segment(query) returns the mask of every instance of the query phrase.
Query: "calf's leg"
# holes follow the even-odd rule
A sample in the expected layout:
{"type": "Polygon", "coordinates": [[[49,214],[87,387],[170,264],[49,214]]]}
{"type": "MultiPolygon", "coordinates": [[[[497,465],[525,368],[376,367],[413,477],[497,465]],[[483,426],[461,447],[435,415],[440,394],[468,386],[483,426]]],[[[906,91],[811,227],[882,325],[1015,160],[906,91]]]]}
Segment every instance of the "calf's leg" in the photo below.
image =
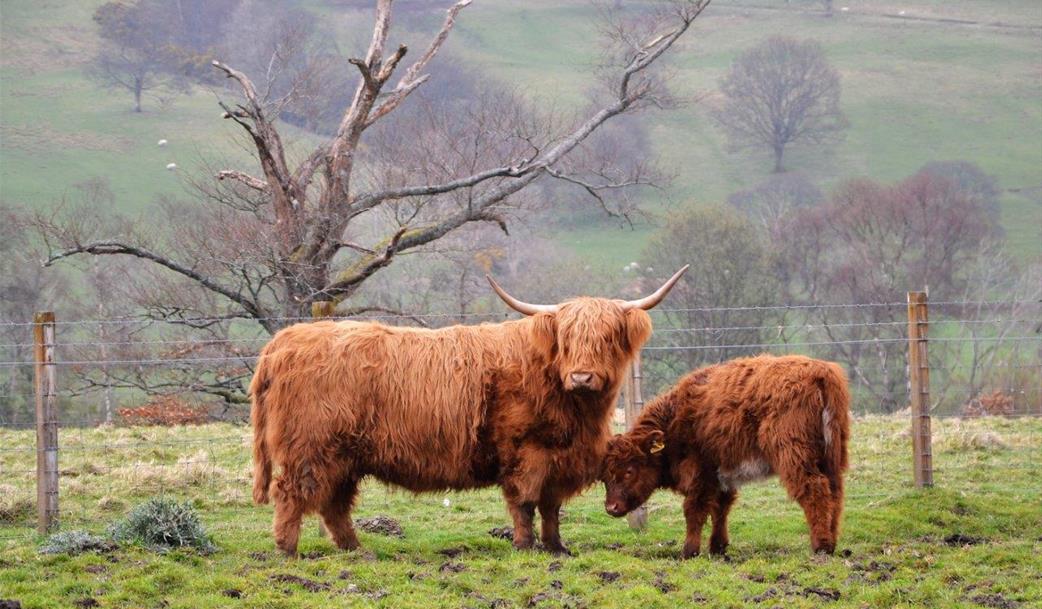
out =
{"type": "Polygon", "coordinates": [[[736,498],[736,490],[725,490],[721,489],[717,494],[711,513],[712,521],[712,531],[710,539],[710,553],[720,555],[725,554],[729,543],[727,520],[729,512],[736,498]]]}
{"type": "Polygon", "coordinates": [[[349,550],[357,549],[360,545],[354,529],[351,513],[358,489],[358,480],[352,477],[344,479],[335,489],[319,510],[324,523],[333,541],[340,549],[349,550]]]}
{"type": "Polygon", "coordinates": [[[835,511],[828,478],[817,471],[806,472],[795,468],[779,473],[788,492],[803,508],[810,530],[812,550],[816,553],[832,554],[835,549],[835,528],[833,522],[833,516],[835,511]]]}
{"type": "Polygon", "coordinates": [[[699,489],[686,495],[683,503],[683,507],[686,523],[686,535],[681,558],[690,558],[698,555],[700,551],[701,534],[709,513],[707,498],[699,489]]]}
{"type": "Polygon", "coordinates": [[[275,501],[275,511],[273,527],[276,546],[287,556],[296,557],[302,519],[305,511],[305,505],[303,501],[291,494],[281,492],[276,494],[275,501]]]}

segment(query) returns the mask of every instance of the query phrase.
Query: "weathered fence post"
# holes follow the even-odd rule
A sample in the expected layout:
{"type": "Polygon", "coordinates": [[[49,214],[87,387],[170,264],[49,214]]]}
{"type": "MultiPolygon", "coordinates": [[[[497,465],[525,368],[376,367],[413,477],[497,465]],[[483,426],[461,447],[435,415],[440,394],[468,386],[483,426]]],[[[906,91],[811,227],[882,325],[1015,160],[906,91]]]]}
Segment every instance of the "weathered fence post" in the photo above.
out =
{"type": "Polygon", "coordinates": [[[56,398],[56,367],[54,361],[55,333],[55,317],[53,312],[39,312],[34,317],[33,335],[34,341],[35,410],[36,414],[37,447],[37,495],[38,529],[39,533],[46,533],[57,525],[59,513],[58,503],[59,481],[58,458],[58,426],[56,398]]]}
{"type": "MultiPolygon", "coordinates": [[[[313,319],[317,320],[330,318],[334,316],[335,312],[336,303],[332,301],[317,301],[312,303],[311,308],[311,315],[313,319]]],[[[327,531],[322,520],[319,520],[319,535],[323,537],[328,537],[327,531]]]]}
{"type": "MultiPolygon", "coordinates": [[[[642,377],[641,368],[641,357],[639,351],[632,364],[630,377],[626,385],[625,418],[627,429],[632,429],[636,422],[643,407],[643,402],[641,386],[642,377]]],[[[642,530],[646,527],[648,516],[646,507],[642,505],[627,515],[627,521],[631,529],[642,530]]]]}
{"type": "Polygon", "coordinates": [[[914,479],[916,487],[932,487],[933,483],[929,381],[929,366],[927,342],[928,324],[928,298],[926,292],[909,292],[907,296],[908,308],[908,350],[909,384],[912,426],[914,479]]]}

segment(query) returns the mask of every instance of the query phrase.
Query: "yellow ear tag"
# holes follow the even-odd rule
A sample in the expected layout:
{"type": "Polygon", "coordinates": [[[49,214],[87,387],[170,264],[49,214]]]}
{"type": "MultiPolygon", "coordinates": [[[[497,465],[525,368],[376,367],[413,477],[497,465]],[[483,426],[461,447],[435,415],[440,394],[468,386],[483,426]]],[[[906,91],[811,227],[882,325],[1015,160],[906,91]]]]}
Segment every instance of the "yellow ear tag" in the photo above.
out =
{"type": "Polygon", "coordinates": [[[661,441],[657,441],[652,444],[650,449],[649,454],[655,454],[660,452],[665,449],[665,444],[661,441]]]}

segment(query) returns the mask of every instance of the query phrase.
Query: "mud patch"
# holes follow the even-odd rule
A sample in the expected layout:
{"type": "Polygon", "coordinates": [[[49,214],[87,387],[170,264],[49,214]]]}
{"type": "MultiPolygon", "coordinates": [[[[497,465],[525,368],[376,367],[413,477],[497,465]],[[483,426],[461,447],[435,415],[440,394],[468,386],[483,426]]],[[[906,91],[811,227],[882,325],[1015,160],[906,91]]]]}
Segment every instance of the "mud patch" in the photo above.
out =
{"type": "Polygon", "coordinates": [[[456,562],[448,561],[439,566],[439,572],[444,573],[458,573],[466,570],[468,568],[461,562],[456,562]]]}
{"type": "Polygon", "coordinates": [[[617,581],[621,576],[620,572],[608,571],[601,571],[597,573],[597,574],[600,579],[603,583],[611,583],[617,581]]]}
{"type": "Polygon", "coordinates": [[[949,546],[958,546],[960,547],[965,546],[976,545],[987,542],[984,538],[970,536],[959,533],[955,533],[944,538],[944,543],[949,546]]]}
{"type": "Polygon", "coordinates": [[[502,539],[511,540],[513,539],[514,531],[513,527],[508,526],[504,527],[497,527],[489,530],[488,533],[491,537],[502,539]]]}
{"type": "Polygon", "coordinates": [[[269,580],[276,582],[283,583],[295,584],[299,585],[309,592],[315,592],[326,591],[330,589],[330,585],[325,583],[319,582],[295,575],[287,574],[277,574],[269,576],[269,580]]]}
{"type": "Polygon", "coordinates": [[[677,586],[665,580],[666,574],[663,572],[656,572],[656,577],[653,583],[654,587],[664,594],[672,592],[677,590],[677,586]]]}
{"type": "Polygon", "coordinates": [[[970,598],[973,603],[993,609],[1016,609],[1021,605],[1017,602],[1006,598],[999,593],[977,595],[970,598]]]}
{"type": "Polygon", "coordinates": [[[97,607],[101,606],[98,600],[92,597],[85,597],[74,601],[73,605],[81,609],[88,609],[97,607]]]}
{"type": "Polygon", "coordinates": [[[0,599],[0,609],[21,609],[21,605],[20,601],[16,600],[4,599],[0,599]]]}
{"type": "Polygon", "coordinates": [[[810,598],[817,597],[826,600],[833,601],[838,600],[841,596],[840,591],[833,589],[825,588],[809,587],[803,589],[803,596],[810,598]]]}
{"type": "Polygon", "coordinates": [[[355,526],[366,532],[401,538],[405,536],[399,523],[394,519],[380,515],[368,518],[356,519],[355,526]]]}
{"type": "Polygon", "coordinates": [[[241,590],[235,589],[227,589],[222,591],[222,595],[230,598],[237,599],[242,598],[243,594],[241,590]]]}
{"type": "Polygon", "coordinates": [[[464,553],[468,549],[464,547],[457,547],[455,548],[450,548],[439,550],[436,553],[440,554],[448,558],[452,559],[457,557],[464,553]]]}
{"type": "Polygon", "coordinates": [[[547,572],[558,572],[563,566],[563,562],[555,560],[550,563],[547,568],[547,572]]]}

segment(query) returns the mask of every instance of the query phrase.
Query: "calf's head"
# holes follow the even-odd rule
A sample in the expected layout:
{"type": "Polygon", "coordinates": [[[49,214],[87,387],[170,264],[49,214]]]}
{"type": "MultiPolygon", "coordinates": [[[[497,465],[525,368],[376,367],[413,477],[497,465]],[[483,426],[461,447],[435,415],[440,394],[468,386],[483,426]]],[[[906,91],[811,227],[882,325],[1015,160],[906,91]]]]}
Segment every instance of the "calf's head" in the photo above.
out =
{"type": "Polygon", "coordinates": [[[605,509],[611,516],[620,517],[644,504],[658,486],[663,457],[662,452],[665,448],[662,431],[653,430],[646,433],[617,435],[610,442],[601,473],[601,478],[606,487],[605,509]]]}
{"type": "Polygon", "coordinates": [[[487,277],[493,289],[510,307],[531,317],[532,341],[548,357],[564,389],[569,392],[584,393],[599,393],[616,389],[622,372],[651,334],[651,321],[646,311],[657,305],[689,267],[685,266],[652,294],[642,299],[630,301],[600,298],[580,297],[554,305],[540,305],[523,302],[511,296],[491,278],[487,277]]]}

